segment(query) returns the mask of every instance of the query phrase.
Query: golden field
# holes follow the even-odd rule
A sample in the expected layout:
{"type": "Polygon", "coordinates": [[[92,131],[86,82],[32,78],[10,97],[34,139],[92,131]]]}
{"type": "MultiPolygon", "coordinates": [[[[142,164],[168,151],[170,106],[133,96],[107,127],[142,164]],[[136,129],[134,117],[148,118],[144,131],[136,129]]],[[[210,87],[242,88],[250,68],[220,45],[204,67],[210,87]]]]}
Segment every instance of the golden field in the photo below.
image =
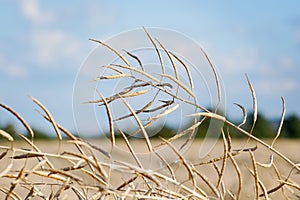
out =
{"type": "MultiPolygon", "coordinates": [[[[141,194],[148,186],[145,179],[149,180],[149,184],[154,187],[157,181],[170,191],[180,193],[177,198],[202,199],[195,196],[189,196],[188,192],[183,190],[181,186],[187,187],[191,190],[201,194],[202,189],[209,199],[231,199],[239,193],[240,199],[254,199],[256,191],[255,177],[250,172],[254,170],[253,159],[250,154],[254,155],[256,166],[256,176],[268,191],[278,187],[291,171],[288,181],[299,185],[300,173],[295,170],[291,172],[292,166],[265,147],[253,141],[239,140],[235,139],[231,141],[230,151],[239,168],[239,173],[235,168],[229,156],[224,159],[224,142],[219,139],[215,145],[215,140],[194,140],[191,146],[184,152],[179,152],[184,159],[184,163],[180,158],[174,159],[177,155],[170,155],[171,151],[161,155],[168,161],[173,163],[168,166],[172,168],[172,172],[161,163],[156,163],[155,156],[148,156],[144,140],[136,140],[130,141],[131,146],[142,164],[142,172],[132,166],[138,166],[124,141],[117,139],[115,152],[110,152],[111,158],[107,157],[97,150],[95,154],[109,180],[101,182],[96,180],[91,175],[81,172],[80,168],[69,171],[65,170],[66,174],[55,172],[50,173],[46,170],[47,165],[36,166],[43,158],[36,156],[12,160],[11,157],[26,153],[18,150],[32,149],[31,146],[21,141],[15,141],[12,146],[7,142],[1,142],[1,153],[8,152],[0,161],[0,173],[6,170],[8,165],[12,163],[12,167],[7,174],[0,179],[1,189],[0,193],[1,199],[5,197],[12,184],[19,181],[13,191],[13,198],[18,199],[18,195],[22,200],[30,193],[30,189],[33,185],[44,197],[35,194],[35,199],[42,199],[48,197],[53,198],[64,183],[68,185],[59,194],[60,199],[79,199],[72,187],[78,184],[86,187],[80,188],[92,199],[92,194],[87,194],[97,187],[106,190],[108,199],[114,199],[118,196],[109,196],[112,192],[120,193],[116,189],[134,177],[139,177],[124,187],[124,191],[136,188],[140,190],[137,194],[141,194]],[[174,178],[180,186],[170,181],[154,175],[153,170],[167,177],[172,177],[173,172],[174,178]],[[204,157],[200,157],[200,151],[202,146],[214,148],[204,157]],[[193,167],[199,174],[193,172],[193,179],[186,164],[193,167]],[[47,172],[51,178],[33,172],[34,170],[47,172]],[[252,149],[252,153],[245,151],[235,154],[234,153],[241,148],[252,149]],[[27,174],[21,178],[16,178],[23,169],[27,174]],[[270,164],[270,154],[275,155],[271,166],[263,166],[270,164]],[[193,180],[198,183],[195,189],[193,180]],[[217,191],[223,192],[219,197],[217,191]],[[57,179],[53,175],[59,175],[57,179]],[[72,181],[63,178],[68,177],[72,181]],[[128,166],[121,163],[125,162],[128,166]]],[[[74,147],[74,143],[67,141],[33,141],[38,149],[45,154],[56,169],[63,169],[67,167],[75,166],[79,158],[66,152],[77,153],[78,149],[74,147]]],[[[296,164],[300,161],[300,140],[278,139],[274,147],[296,164]]],[[[300,194],[298,188],[283,186],[268,195],[272,199],[298,199],[300,194]]],[[[105,150],[110,149],[110,144],[107,139],[89,140],[88,143],[105,150]]],[[[127,195],[124,199],[137,199],[137,196],[127,195]]],[[[162,142],[154,139],[153,146],[162,142]]],[[[84,168],[88,168],[85,161],[81,159],[84,168]]],[[[259,188],[257,193],[261,194],[263,189],[259,188]]],[[[264,142],[271,144],[272,140],[264,142]]]]}

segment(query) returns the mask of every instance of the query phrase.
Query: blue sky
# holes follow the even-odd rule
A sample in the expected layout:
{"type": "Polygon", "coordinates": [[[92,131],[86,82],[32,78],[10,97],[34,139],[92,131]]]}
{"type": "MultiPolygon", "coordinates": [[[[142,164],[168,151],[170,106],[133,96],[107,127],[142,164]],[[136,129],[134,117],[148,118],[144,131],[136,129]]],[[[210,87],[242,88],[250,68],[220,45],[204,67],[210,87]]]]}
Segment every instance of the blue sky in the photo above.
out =
{"type": "MultiPolygon", "coordinates": [[[[251,97],[244,74],[248,74],[257,93],[259,110],[267,116],[273,118],[279,117],[281,113],[281,96],[285,96],[287,107],[287,114],[295,113],[300,115],[300,78],[300,5],[299,1],[248,1],[132,1],[51,1],[22,0],[18,1],[2,1],[0,11],[0,22],[1,26],[0,37],[0,102],[9,105],[17,111],[31,124],[36,127],[45,127],[45,122],[34,109],[38,107],[32,103],[28,96],[32,96],[38,99],[47,106],[57,121],[69,129],[74,130],[74,126],[72,110],[72,94],[74,81],[82,63],[89,54],[97,45],[87,39],[92,38],[105,40],[121,32],[143,27],[157,27],[171,29],[181,32],[191,38],[205,48],[217,66],[226,91],[227,107],[228,114],[235,117],[239,117],[240,111],[232,104],[236,102],[240,103],[251,109],[251,97]]],[[[2,110],[0,114],[0,124],[10,120],[9,114],[2,110]]]]}

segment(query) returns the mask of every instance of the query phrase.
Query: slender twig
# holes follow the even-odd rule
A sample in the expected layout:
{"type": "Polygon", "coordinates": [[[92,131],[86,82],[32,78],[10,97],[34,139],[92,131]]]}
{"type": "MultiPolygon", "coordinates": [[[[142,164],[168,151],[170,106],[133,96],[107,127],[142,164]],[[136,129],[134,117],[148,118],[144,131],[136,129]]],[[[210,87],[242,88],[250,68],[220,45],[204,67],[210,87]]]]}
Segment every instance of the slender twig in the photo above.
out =
{"type": "Polygon", "coordinates": [[[171,52],[169,52],[176,60],[180,62],[180,63],[184,68],[187,74],[189,79],[190,86],[193,90],[194,86],[194,85],[192,77],[189,69],[185,63],[183,63],[185,62],[181,60],[178,56],[171,52]]]}
{"type": "Polygon", "coordinates": [[[243,118],[242,122],[237,126],[240,127],[246,123],[247,119],[247,111],[245,107],[240,104],[236,103],[233,103],[236,105],[242,110],[243,114],[243,118]]]}
{"type": "Polygon", "coordinates": [[[23,125],[31,136],[32,138],[34,137],[34,133],[30,126],[27,123],[18,113],[8,106],[5,105],[0,103],[0,106],[8,111],[14,115],[23,125]]]}
{"type": "Polygon", "coordinates": [[[276,140],[280,135],[284,120],[286,109],[284,97],[281,97],[282,103],[282,111],[280,123],[278,127],[278,129],[275,137],[272,142],[271,146],[272,148],[276,140]]]}
{"type": "Polygon", "coordinates": [[[141,130],[145,139],[147,146],[149,151],[151,152],[153,151],[151,143],[147,133],[141,121],[133,109],[126,100],[121,97],[120,97],[123,101],[125,105],[126,105],[129,110],[133,115],[141,130]]]}
{"type": "Polygon", "coordinates": [[[252,162],[253,170],[253,171],[249,169],[249,170],[253,172],[254,179],[255,185],[255,199],[257,199],[258,200],[259,196],[259,190],[258,192],[259,185],[259,181],[257,167],[256,161],[254,155],[252,151],[249,151],[249,154],[252,162]]]}
{"type": "Polygon", "coordinates": [[[169,52],[164,46],[157,38],[156,40],[163,49],[164,51],[167,55],[170,61],[174,71],[175,77],[178,81],[179,79],[179,77],[177,68],[175,63],[170,53],[169,52]]]}
{"type": "Polygon", "coordinates": [[[136,60],[139,64],[139,65],[143,71],[145,71],[144,67],[141,60],[140,61],[139,57],[130,52],[123,49],[128,55],[136,60]]]}
{"type": "Polygon", "coordinates": [[[92,39],[88,39],[90,40],[98,43],[106,47],[110,50],[114,52],[117,56],[121,58],[121,60],[123,60],[126,65],[130,65],[129,63],[124,56],[115,49],[109,45],[99,40],[92,39]]]}
{"type": "Polygon", "coordinates": [[[257,120],[257,100],[255,91],[249,79],[247,74],[245,75],[250,89],[252,95],[253,103],[253,123],[250,131],[249,132],[251,135],[253,131],[257,120]]]}
{"type": "Polygon", "coordinates": [[[143,27],[144,30],[148,37],[155,49],[159,59],[160,63],[160,64],[162,71],[163,75],[165,73],[165,69],[162,57],[160,51],[157,46],[152,37],[147,31],[146,28],[143,27]]]}
{"type": "Polygon", "coordinates": [[[55,131],[59,140],[62,140],[62,136],[61,135],[58,127],[57,126],[56,121],[55,123],[54,119],[46,107],[39,101],[33,97],[30,98],[33,100],[34,104],[35,103],[44,111],[50,120],[51,124],[52,124],[55,131]]]}
{"type": "Polygon", "coordinates": [[[110,137],[113,149],[115,146],[115,136],[113,123],[113,119],[110,109],[106,100],[102,94],[98,91],[98,94],[101,98],[102,99],[106,109],[108,120],[109,121],[110,137]]]}

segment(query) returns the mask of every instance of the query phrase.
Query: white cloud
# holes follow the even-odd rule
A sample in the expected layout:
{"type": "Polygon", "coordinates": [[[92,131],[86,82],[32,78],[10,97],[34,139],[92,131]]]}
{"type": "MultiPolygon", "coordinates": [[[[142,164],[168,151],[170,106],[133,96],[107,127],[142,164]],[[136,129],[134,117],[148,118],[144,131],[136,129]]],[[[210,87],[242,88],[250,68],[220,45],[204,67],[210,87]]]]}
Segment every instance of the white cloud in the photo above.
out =
{"type": "Polygon", "coordinates": [[[257,63],[257,64],[255,67],[255,73],[260,75],[263,76],[268,76],[279,77],[283,75],[283,74],[287,75],[292,73],[292,70],[294,70],[295,64],[295,62],[293,58],[289,56],[285,55],[282,55],[275,57],[272,59],[264,60],[264,62],[257,63]]]}
{"type": "Polygon", "coordinates": [[[300,89],[298,81],[293,79],[289,79],[285,78],[287,79],[269,80],[261,80],[256,82],[258,83],[255,83],[256,90],[261,92],[265,94],[278,95],[282,95],[291,92],[296,91],[300,89]]]}
{"type": "Polygon", "coordinates": [[[88,17],[88,21],[89,25],[93,27],[105,24],[113,24],[114,20],[115,21],[117,13],[117,8],[110,3],[111,2],[107,3],[103,1],[101,4],[101,5],[93,3],[88,6],[87,9],[88,17]]]}
{"type": "Polygon", "coordinates": [[[25,17],[33,23],[36,24],[46,24],[50,23],[54,21],[54,14],[53,14],[50,12],[43,10],[41,10],[38,0],[21,0],[20,3],[22,11],[25,17]]]}
{"type": "Polygon", "coordinates": [[[252,47],[246,48],[247,47],[239,49],[238,49],[233,52],[221,52],[220,54],[215,56],[218,66],[224,70],[225,72],[232,73],[239,73],[250,72],[251,69],[255,69],[255,67],[257,67],[259,56],[259,50],[256,48],[252,47]]]}
{"type": "Polygon", "coordinates": [[[37,63],[40,65],[45,66],[52,64],[56,64],[60,61],[64,61],[70,59],[76,60],[78,56],[77,56],[80,50],[81,44],[80,40],[65,33],[65,32],[57,30],[53,30],[49,31],[37,31],[32,34],[32,42],[34,49],[37,63]]]}
{"type": "Polygon", "coordinates": [[[13,78],[25,78],[27,75],[27,69],[24,67],[12,62],[8,61],[4,56],[0,54],[0,73],[13,78]]]}
{"type": "Polygon", "coordinates": [[[286,69],[293,69],[294,65],[294,61],[292,57],[286,56],[283,56],[279,57],[279,64],[281,68],[286,69]]]}
{"type": "Polygon", "coordinates": [[[30,31],[30,35],[28,36],[30,45],[31,45],[33,57],[33,61],[41,67],[48,67],[51,65],[61,66],[60,64],[69,64],[71,60],[76,60],[78,57],[78,53],[81,47],[81,43],[79,39],[71,34],[69,34],[62,30],[54,29],[51,27],[49,25],[55,22],[56,13],[48,10],[42,9],[40,5],[40,1],[36,0],[22,0],[20,5],[24,15],[32,24],[34,28],[30,31]]]}

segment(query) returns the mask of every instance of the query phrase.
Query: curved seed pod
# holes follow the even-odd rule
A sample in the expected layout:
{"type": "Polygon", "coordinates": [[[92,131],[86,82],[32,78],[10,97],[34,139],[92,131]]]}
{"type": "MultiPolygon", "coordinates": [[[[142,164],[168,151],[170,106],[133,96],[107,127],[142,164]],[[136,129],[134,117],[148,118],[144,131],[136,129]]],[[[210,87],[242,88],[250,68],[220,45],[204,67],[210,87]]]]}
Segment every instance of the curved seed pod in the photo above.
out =
{"type": "Polygon", "coordinates": [[[14,140],[12,136],[8,133],[3,130],[0,129],[0,135],[4,137],[11,142],[15,141],[14,140]]]}
{"type": "Polygon", "coordinates": [[[160,64],[162,69],[162,73],[165,73],[165,69],[162,57],[160,52],[156,44],[151,36],[144,27],[143,28],[151,42],[155,49],[159,58],[160,64]]]}
{"type": "Polygon", "coordinates": [[[145,118],[145,121],[154,120],[161,118],[175,111],[179,106],[179,104],[177,104],[171,108],[165,110],[161,113],[155,116],[147,118],[146,120],[145,118]]]}
{"type": "Polygon", "coordinates": [[[109,123],[110,135],[112,146],[113,147],[115,147],[115,137],[113,123],[112,115],[110,109],[106,100],[102,94],[98,91],[98,95],[100,96],[104,103],[106,110],[109,123]]]}
{"type": "Polygon", "coordinates": [[[57,135],[59,140],[62,140],[62,137],[60,133],[60,130],[59,130],[57,125],[52,116],[45,106],[43,104],[33,97],[30,98],[33,100],[34,104],[35,103],[44,111],[49,118],[51,123],[52,124],[55,131],[57,135]]]}
{"type": "Polygon", "coordinates": [[[153,150],[150,140],[146,131],[142,123],[137,115],[133,109],[126,100],[121,97],[120,97],[123,101],[125,105],[126,105],[129,110],[133,115],[141,130],[143,134],[146,141],[147,146],[149,151],[152,152],[153,152],[153,150]]]}
{"type": "Polygon", "coordinates": [[[246,123],[247,117],[247,111],[245,107],[240,104],[236,103],[233,103],[236,105],[242,110],[243,114],[243,121],[237,126],[240,127],[246,123]]]}
{"type": "Polygon", "coordinates": [[[254,128],[257,120],[257,100],[255,91],[249,79],[247,74],[245,75],[250,89],[252,95],[253,101],[253,122],[250,132],[251,135],[252,133],[254,128]]]}
{"type": "Polygon", "coordinates": [[[166,74],[160,74],[161,76],[166,77],[170,79],[180,86],[182,88],[189,94],[193,97],[195,97],[195,94],[181,82],[173,77],[173,76],[166,74]]]}
{"type": "Polygon", "coordinates": [[[111,65],[119,67],[121,68],[128,69],[132,71],[134,71],[145,76],[150,79],[154,81],[155,82],[160,83],[160,81],[156,78],[145,72],[136,68],[132,67],[128,65],[129,66],[124,65],[114,64],[111,65]]]}
{"type": "Polygon", "coordinates": [[[34,133],[30,126],[27,123],[18,113],[11,108],[3,104],[0,104],[0,108],[1,107],[8,111],[16,117],[23,125],[29,133],[33,139],[34,136],[34,133]]]}
{"type": "Polygon", "coordinates": [[[171,62],[174,72],[176,79],[179,80],[179,77],[177,68],[173,59],[171,55],[168,50],[164,47],[162,43],[161,44],[157,38],[156,40],[160,45],[163,49],[167,55],[168,57],[171,62]]]}
{"type": "Polygon", "coordinates": [[[90,40],[98,43],[106,47],[112,51],[116,54],[123,60],[126,65],[130,65],[129,63],[124,56],[121,55],[123,54],[121,54],[115,49],[109,45],[101,41],[93,39],[88,39],[90,40]]]}
{"type": "Polygon", "coordinates": [[[142,63],[140,59],[135,55],[130,52],[123,49],[128,55],[136,60],[139,64],[142,70],[145,71],[142,63]]]}
{"type": "Polygon", "coordinates": [[[276,140],[280,135],[281,131],[284,121],[286,109],[284,97],[281,97],[282,103],[282,113],[280,123],[278,128],[277,133],[275,137],[272,142],[271,146],[272,148],[276,140]]]}
{"type": "Polygon", "coordinates": [[[192,77],[188,67],[186,65],[180,58],[171,52],[168,52],[178,61],[179,61],[184,68],[188,76],[190,84],[190,86],[193,90],[194,86],[194,85],[192,77]]]}
{"type": "Polygon", "coordinates": [[[131,77],[133,75],[129,74],[118,74],[114,75],[110,75],[98,77],[94,80],[96,81],[101,80],[111,79],[115,79],[127,77],[131,77]]]}

